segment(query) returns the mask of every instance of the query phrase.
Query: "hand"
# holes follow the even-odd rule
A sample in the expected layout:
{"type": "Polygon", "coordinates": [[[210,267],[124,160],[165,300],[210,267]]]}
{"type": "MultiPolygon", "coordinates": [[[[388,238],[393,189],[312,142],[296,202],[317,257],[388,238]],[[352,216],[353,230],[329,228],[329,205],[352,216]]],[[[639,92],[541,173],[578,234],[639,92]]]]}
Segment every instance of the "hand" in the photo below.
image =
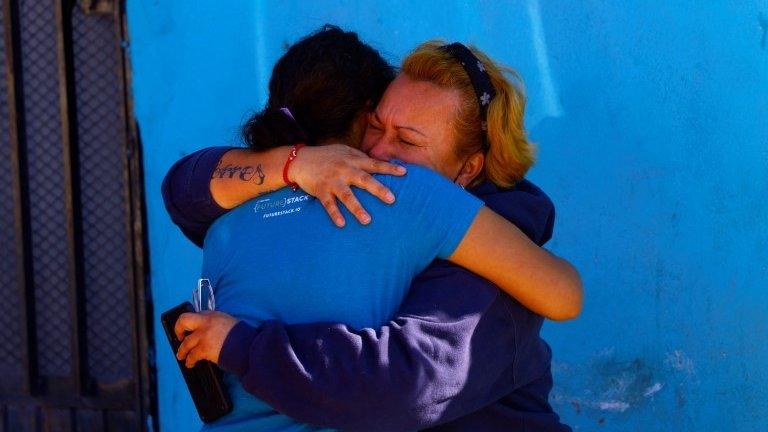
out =
{"type": "Polygon", "coordinates": [[[335,144],[330,145],[307,147],[302,148],[297,157],[292,163],[287,173],[290,180],[296,183],[309,194],[319,199],[334,223],[339,227],[344,227],[345,220],[338,208],[336,199],[340,200],[361,224],[368,224],[371,218],[353,194],[351,186],[364,189],[384,202],[390,204],[394,202],[395,198],[391,191],[374,178],[371,174],[405,175],[406,171],[404,167],[368,157],[365,153],[345,145],[335,144]]]}
{"type": "Polygon", "coordinates": [[[185,360],[186,368],[192,368],[199,360],[208,360],[218,364],[219,355],[225,339],[228,334],[238,321],[233,317],[221,312],[208,311],[201,313],[185,313],[180,316],[174,327],[175,336],[182,342],[176,356],[178,360],[185,360]]]}

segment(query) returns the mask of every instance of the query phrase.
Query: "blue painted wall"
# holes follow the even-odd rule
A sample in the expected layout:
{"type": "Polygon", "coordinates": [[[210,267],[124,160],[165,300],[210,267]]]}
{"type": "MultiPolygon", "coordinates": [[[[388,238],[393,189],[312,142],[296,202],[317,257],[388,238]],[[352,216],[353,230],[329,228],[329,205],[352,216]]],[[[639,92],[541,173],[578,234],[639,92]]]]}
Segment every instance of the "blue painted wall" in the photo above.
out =
{"type": "MultiPolygon", "coordinates": [[[[530,99],[526,125],[540,148],[539,163],[530,176],[553,197],[559,212],[552,250],[571,259],[582,272],[587,294],[583,315],[576,322],[546,325],[545,333],[554,350],[555,387],[551,399],[559,412],[576,430],[647,431],[768,431],[768,203],[768,1],[718,2],[618,1],[547,2],[535,0],[508,2],[435,0],[414,2],[291,1],[163,2],[155,0],[128,0],[135,105],[144,147],[153,295],[157,313],[188,297],[198,274],[200,254],[167,219],[159,192],[161,178],[174,160],[200,147],[237,142],[237,127],[247,114],[263,104],[268,76],[283,47],[327,21],[357,31],[395,63],[419,42],[436,36],[476,43],[492,56],[516,68],[526,80],[530,99]]],[[[199,423],[158,324],[156,331],[161,429],[187,431],[199,423]]]]}

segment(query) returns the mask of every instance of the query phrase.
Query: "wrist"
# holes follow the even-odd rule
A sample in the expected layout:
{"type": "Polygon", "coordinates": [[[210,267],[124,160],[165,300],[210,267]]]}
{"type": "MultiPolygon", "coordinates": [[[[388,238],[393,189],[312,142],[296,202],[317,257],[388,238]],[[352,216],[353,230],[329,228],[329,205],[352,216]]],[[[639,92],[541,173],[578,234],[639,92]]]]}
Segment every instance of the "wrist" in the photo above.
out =
{"type": "Polygon", "coordinates": [[[297,180],[297,163],[300,167],[301,163],[299,160],[304,159],[299,157],[299,151],[304,152],[306,147],[304,143],[298,143],[295,145],[290,147],[283,169],[283,179],[286,184],[296,190],[299,186],[297,180]]]}
{"type": "Polygon", "coordinates": [[[258,334],[258,329],[248,324],[244,321],[239,321],[228,333],[223,343],[219,354],[218,365],[224,370],[238,376],[242,376],[247,372],[250,348],[251,344],[258,334]]]}
{"type": "MultiPolygon", "coordinates": [[[[289,181],[300,185],[300,186],[304,185],[305,174],[309,166],[310,155],[316,149],[310,146],[306,146],[301,149],[301,155],[295,158],[290,165],[287,172],[287,177],[289,181]]],[[[286,151],[283,155],[285,157],[293,146],[285,147],[286,151]]]]}

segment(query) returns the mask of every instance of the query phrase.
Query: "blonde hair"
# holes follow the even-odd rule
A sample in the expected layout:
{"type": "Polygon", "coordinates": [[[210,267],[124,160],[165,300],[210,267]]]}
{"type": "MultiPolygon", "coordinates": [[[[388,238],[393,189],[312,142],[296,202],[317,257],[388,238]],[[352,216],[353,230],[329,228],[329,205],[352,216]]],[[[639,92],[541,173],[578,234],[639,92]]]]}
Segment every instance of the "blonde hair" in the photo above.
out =
{"type": "MultiPolygon", "coordinates": [[[[496,93],[489,107],[487,117],[487,133],[489,148],[486,154],[483,172],[471,185],[475,185],[485,178],[500,187],[511,187],[524,176],[535,160],[535,149],[533,144],[528,141],[524,127],[524,110],[526,101],[522,79],[514,70],[497,64],[475,47],[469,47],[472,52],[484,65],[496,93]],[[505,75],[510,76],[511,82],[505,75]]],[[[434,39],[420,45],[403,60],[402,72],[412,79],[429,82],[443,88],[454,89],[460,91],[461,101],[454,124],[456,136],[456,152],[458,157],[465,157],[482,149],[482,132],[479,108],[477,98],[468,75],[458,60],[448,52],[439,48],[446,43],[434,39]]]]}

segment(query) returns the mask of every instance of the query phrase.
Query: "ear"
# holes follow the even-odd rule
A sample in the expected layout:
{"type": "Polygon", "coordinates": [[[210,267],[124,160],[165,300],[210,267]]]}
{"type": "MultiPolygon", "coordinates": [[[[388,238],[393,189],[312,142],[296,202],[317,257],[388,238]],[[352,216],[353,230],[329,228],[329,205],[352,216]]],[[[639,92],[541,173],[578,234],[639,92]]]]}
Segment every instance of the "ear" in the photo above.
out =
{"type": "Polygon", "coordinates": [[[478,151],[470,156],[467,160],[457,178],[455,182],[463,187],[465,187],[470,184],[483,170],[485,157],[483,153],[478,151]]]}

